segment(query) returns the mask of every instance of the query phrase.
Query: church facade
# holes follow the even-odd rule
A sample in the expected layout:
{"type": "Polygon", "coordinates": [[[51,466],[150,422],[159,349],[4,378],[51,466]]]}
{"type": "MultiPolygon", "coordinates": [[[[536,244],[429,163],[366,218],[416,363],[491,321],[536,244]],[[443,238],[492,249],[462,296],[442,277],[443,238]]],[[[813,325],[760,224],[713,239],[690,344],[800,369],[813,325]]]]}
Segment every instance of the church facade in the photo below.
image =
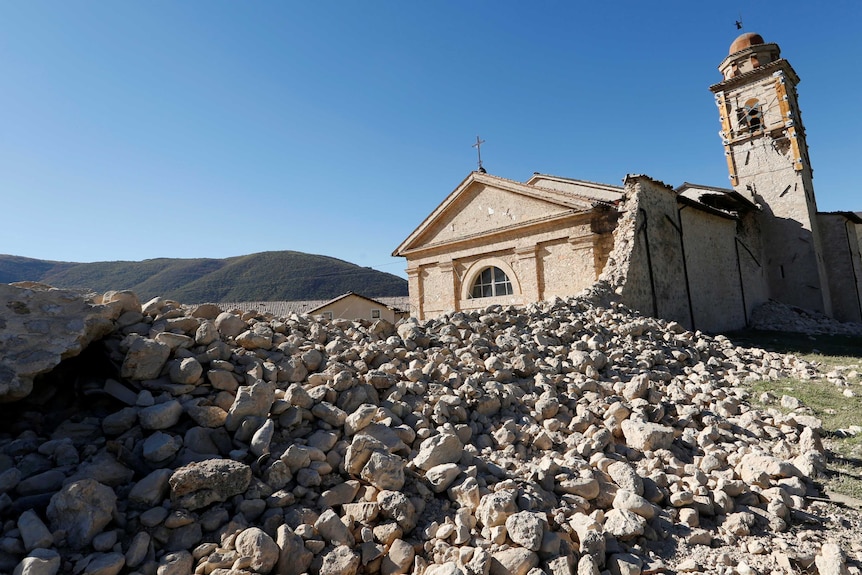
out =
{"type": "Polygon", "coordinates": [[[523,183],[473,171],[392,253],[406,258],[412,316],[422,319],[452,311],[482,309],[494,304],[517,305],[577,294],[600,280],[608,282],[624,303],[646,314],[676,320],[692,330],[723,331],[745,327],[754,308],[771,299],[848,321],[862,322],[862,218],[855,212],[818,213],[811,169],[796,91],[798,77],[777,46],[752,33],[737,37],[719,68],[724,79],[711,87],[718,106],[722,137],[732,188],[717,188],[686,183],[674,189],[645,175],[628,175],[622,187],[538,174],[523,183]]]}

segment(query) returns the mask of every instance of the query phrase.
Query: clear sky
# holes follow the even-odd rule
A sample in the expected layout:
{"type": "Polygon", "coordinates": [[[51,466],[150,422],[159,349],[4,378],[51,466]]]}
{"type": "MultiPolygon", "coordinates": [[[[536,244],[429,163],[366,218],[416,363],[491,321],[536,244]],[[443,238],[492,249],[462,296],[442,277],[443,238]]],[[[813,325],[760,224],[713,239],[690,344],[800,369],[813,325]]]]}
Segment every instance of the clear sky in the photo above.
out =
{"type": "Polygon", "coordinates": [[[291,250],[328,255],[403,276],[404,261],[389,254],[476,166],[475,137],[483,138],[482,156],[487,172],[524,182],[534,171],[619,185],[627,173],[643,173],[674,186],[686,181],[726,187],[728,182],[716,108],[709,86],[721,80],[717,68],[738,32],[733,23],[742,16],[744,27],[777,44],[802,79],[799,89],[820,211],[862,210],[857,168],[862,160],[862,2],[851,0],[769,2],[493,0],[208,1],[58,2],[0,2],[0,191],[2,198],[0,253],[60,261],[139,260],[160,257],[226,257],[273,250],[291,250]]]}

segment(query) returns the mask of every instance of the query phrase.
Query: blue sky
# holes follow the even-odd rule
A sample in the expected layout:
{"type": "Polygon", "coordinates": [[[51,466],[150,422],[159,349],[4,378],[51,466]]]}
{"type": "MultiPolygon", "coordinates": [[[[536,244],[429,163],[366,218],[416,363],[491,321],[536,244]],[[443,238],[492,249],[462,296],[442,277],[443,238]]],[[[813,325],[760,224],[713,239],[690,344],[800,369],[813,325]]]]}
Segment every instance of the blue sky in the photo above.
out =
{"type": "Polygon", "coordinates": [[[728,184],[715,104],[708,86],[721,80],[717,68],[738,32],[733,23],[741,14],[746,29],[777,43],[802,79],[799,90],[820,210],[862,210],[862,196],[854,170],[862,157],[861,2],[681,2],[447,1],[253,1],[41,2],[0,2],[0,189],[3,200],[0,253],[63,261],[139,260],[160,257],[225,257],[272,250],[293,250],[328,255],[403,276],[404,261],[389,254],[477,164],[473,141],[480,134],[484,165],[491,174],[524,181],[535,171],[618,185],[627,173],[644,173],[674,186],[686,181],[721,186],[728,184]]]}

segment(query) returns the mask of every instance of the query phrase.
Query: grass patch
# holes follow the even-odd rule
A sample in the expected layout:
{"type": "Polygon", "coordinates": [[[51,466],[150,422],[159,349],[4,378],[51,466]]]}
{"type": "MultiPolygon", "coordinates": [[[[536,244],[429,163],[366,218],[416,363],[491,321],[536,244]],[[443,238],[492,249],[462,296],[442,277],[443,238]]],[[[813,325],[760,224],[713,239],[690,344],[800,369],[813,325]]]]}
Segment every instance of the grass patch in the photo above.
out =
{"type": "MultiPolygon", "coordinates": [[[[808,412],[822,421],[825,436],[823,442],[828,456],[825,488],[830,491],[862,500],[862,434],[844,438],[837,432],[854,426],[862,426],[862,378],[850,379],[850,388],[856,395],[848,398],[843,392],[847,388],[828,381],[825,377],[814,380],[787,378],[774,381],[762,381],[751,384],[752,399],[759,404],[759,397],[766,391],[777,397],[778,403],[769,406],[781,409],[780,402],[782,395],[794,396],[806,407],[808,412]]],[[[852,370],[862,373],[862,338],[845,336],[813,336],[749,330],[728,336],[736,344],[748,347],[759,347],[771,351],[793,354],[815,365],[823,376],[835,370],[846,373],[852,370]]]]}
{"type": "MultiPolygon", "coordinates": [[[[813,380],[799,380],[787,378],[775,381],[761,381],[750,385],[756,400],[763,392],[771,392],[780,403],[782,395],[788,395],[796,398],[822,421],[824,430],[831,434],[840,429],[846,429],[853,425],[862,425],[862,396],[848,397],[843,395],[844,388],[823,379],[813,380]]],[[[858,384],[853,386],[857,391],[862,392],[862,388],[858,384]]],[[[769,407],[781,407],[773,405],[769,407]]]]}
{"type": "Polygon", "coordinates": [[[828,479],[825,485],[827,491],[835,492],[862,501],[862,477],[859,466],[847,465],[837,465],[832,462],[828,469],[829,474],[828,479]]]}

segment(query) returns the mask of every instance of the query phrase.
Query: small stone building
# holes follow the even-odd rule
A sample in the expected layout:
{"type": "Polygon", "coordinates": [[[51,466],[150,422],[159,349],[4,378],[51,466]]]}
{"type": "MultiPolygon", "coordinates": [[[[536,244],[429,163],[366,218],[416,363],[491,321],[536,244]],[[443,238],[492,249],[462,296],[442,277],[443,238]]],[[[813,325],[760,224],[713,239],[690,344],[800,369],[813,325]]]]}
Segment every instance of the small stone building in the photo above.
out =
{"type": "Polygon", "coordinates": [[[374,321],[382,319],[394,324],[399,320],[409,315],[406,311],[371,298],[352,292],[348,292],[307,311],[308,315],[319,316],[330,320],[338,318],[353,320],[367,320],[374,321]]]}
{"type": "Polygon", "coordinates": [[[723,331],[745,327],[754,308],[771,299],[847,321],[862,321],[862,216],[853,212],[818,213],[812,173],[796,90],[799,79],[776,45],[751,32],[737,38],[719,67],[723,80],[710,87],[717,104],[731,189],[685,183],[675,189],[645,175],[627,175],[622,187],[538,174],[523,183],[473,171],[392,253],[407,259],[411,313],[421,319],[452,311],[479,309],[495,304],[519,304],[575,295],[599,280],[607,281],[627,305],[651,315],[675,320],[692,329],[723,331]]]}

